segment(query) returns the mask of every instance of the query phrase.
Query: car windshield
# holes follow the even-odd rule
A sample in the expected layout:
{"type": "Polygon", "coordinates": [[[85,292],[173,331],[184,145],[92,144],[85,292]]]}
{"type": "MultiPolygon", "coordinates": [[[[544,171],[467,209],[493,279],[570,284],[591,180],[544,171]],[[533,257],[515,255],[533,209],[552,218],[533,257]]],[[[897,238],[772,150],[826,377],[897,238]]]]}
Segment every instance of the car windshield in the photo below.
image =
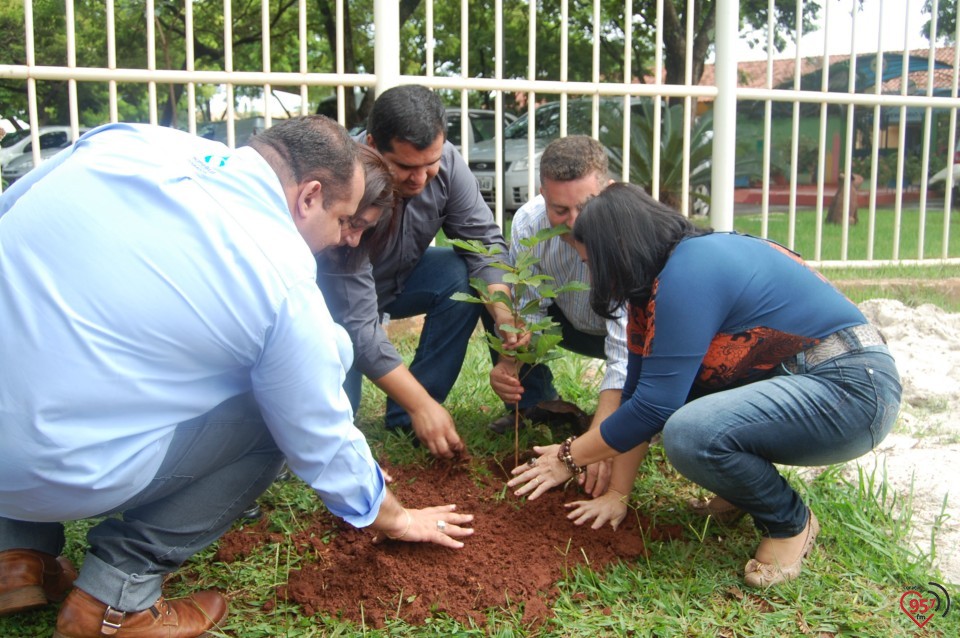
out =
{"type": "MultiPolygon", "coordinates": [[[[558,101],[539,106],[535,111],[535,137],[542,139],[553,139],[560,136],[560,122],[561,110],[558,101]]],[[[567,134],[592,134],[592,100],[570,100],[567,105],[567,134]]],[[[615,140],[622,129],[622,101],[605,99],[600,101],[600,137],[603,142],[609,137],[615,140]]],[[[525,139],[528,134],[528,115],[524,114],[505,129],[505,139],[525,139]]]]}
{"type": "Polygon", "coordinates": [[[5,136],[0,141],[0,147],[7,148],[29,135],[29,131],[22,131],[18,132],[7,132],[5,136]]]}

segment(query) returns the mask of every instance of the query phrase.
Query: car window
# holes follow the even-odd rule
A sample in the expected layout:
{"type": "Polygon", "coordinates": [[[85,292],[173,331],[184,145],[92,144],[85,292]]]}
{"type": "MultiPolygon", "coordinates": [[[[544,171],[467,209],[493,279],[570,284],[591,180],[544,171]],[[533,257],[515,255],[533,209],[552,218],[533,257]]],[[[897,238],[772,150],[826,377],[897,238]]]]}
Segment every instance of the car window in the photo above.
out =
{"type": "Polygon", "coordinates": [[[495,117],[482,116],[471,114],[470,119],[474,133],[474,141],[477,142],[493,138],[495,135],[495,117]]]}
{"type": "Polygon", "coordinates": [[[459,147],[462,143],[461,130],[461,119],[459,115],[452,115],[448,113],[447,116],[447,139],[454,145],[459,147]]]}
{"type": "MultiPolygon", "coordinates": [[[[573,100],[567,103],[567,134],[592,134],[592,102],[588,100],[573,100]]],[[[561,109],[559,103],[549,103],[535,109],[536,126],[535,137],[545,139],[559,138],[560,132],[561,109]]],[[[600,101],[600,132],[601,140],[612,133],[622,130],[622,110],[618,101],[609,99],[600,101]]],[[[527,137],[528,117],[526,113],[506,128],[505,135],[506,139],[521,139],[527,137]]]]}

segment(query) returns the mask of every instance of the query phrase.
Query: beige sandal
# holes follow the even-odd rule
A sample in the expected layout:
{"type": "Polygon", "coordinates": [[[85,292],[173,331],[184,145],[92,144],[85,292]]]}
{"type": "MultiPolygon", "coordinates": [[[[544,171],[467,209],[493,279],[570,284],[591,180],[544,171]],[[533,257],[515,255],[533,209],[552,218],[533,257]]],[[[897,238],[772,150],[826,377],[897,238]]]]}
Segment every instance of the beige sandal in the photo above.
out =
{"type": "Polygon", "coordinates": [[[744,579],[746,585],[758,588],[764,588],[787,581],[796,579],[801,573],[803,559],[808,556],[812,549],[815,540],[820,530],[819,523],[812,511],[808,510],[809,514],[807,526],[805,531],[806,536],[802,550],[794,562],[787,565],[774,565],[758,561],[754,558],[746,563],[744,579]]]}

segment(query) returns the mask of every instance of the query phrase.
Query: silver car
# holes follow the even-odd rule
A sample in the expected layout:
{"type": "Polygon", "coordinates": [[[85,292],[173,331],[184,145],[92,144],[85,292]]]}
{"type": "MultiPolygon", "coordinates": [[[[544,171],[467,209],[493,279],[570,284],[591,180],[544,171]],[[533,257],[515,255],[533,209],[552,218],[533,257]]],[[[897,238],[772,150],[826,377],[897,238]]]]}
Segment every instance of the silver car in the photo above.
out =
{"type": "MultiPolygon", "coordinates": [[[[560,137],[561,103],[557,101],[539,105],[535,111],[534,154],[530,156],[528,150],[528,115],[524,114],[504,130],[503,151],[503,205],[506,212],[514,212],[532,198],[529,190],[529,171],[533,171],[535,189],[533,195],[539,192],[539,161],[544,150],[551,141],[560,137]]],[[[599,102],[599,141],[608,149],[611,177],[618,180],[622,178],[623,154],[623,98],[601,98],[599,102]]],[[[651,113],[649,100],[645,98],[633,98],[631,102],[631,181],[643,186],[648,179],[642,167],[646,165],[649,173],[650,144],[643,139],[643,124],[651,113]]],[[[469,165],[479,184],[481,192],[487,204],[494,208],[496,202],[495,181],[495,162],[496,140],[488,140],[469,147],[469,165]]],[[[706,214],[709,209],[709,162],[703,160],[703,149],[699,149],[691,169],[691,214],[706,214]]],[[[593,101],[590,97],[567,100],[567,135],[578,134],[592,135],[592,119],[593,101]]],[[[710,144],[705,136],[696,145],[710,144]]]]}

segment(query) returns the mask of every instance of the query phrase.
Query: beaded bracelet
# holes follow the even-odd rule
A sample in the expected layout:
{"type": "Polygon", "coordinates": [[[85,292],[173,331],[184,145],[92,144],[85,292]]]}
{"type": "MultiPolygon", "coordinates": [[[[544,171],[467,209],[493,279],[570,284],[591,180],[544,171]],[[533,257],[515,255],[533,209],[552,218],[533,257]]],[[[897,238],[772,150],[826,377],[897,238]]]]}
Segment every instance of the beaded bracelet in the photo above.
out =
{"type": "Polygon", "coordinates": [[[412,518],[408,510],[404,508],[404,513],[406,514],[407,522],[406,527],[400,535],[396,536],[391,536],[388,534],[385,535],[391,540],[399,540],[406,536],[410,529],[412,524],[412,518]]]}
{"type": "Polygon", "coordinates": [[[584,472],[585,468],[576,464],[572,458],[571,449],[572,442],[578,437],[575,436],[571,436],[562,443],[558,452],[558,458],[567,468],[573,475],[578,475],[584,472]]]}

